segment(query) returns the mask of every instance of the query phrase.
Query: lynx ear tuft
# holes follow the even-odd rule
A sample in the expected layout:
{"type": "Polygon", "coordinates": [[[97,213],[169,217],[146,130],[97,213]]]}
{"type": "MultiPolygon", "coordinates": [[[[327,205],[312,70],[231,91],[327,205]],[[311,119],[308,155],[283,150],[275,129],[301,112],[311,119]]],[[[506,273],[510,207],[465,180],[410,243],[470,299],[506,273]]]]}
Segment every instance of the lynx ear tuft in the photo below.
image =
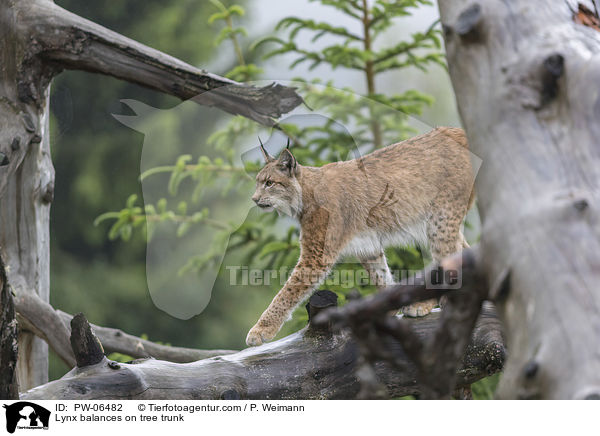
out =
{"type": "Polygon", "coordinates": [[[265,160],[265,163],[268,163],[274,160],[274,158],[269,155],[264,146],[259,136],[258,138],[260,145],[260,149],[262,153],[265,160]]]}
{"type": "Polygon", "coordinates": [[[286,147],[281,153],[278,159],[278,162],[283,169],[289,172],[290,176],[291,174],[296,172],[297,166],[297,162],[295,158],[290,151],[286,147]]]}

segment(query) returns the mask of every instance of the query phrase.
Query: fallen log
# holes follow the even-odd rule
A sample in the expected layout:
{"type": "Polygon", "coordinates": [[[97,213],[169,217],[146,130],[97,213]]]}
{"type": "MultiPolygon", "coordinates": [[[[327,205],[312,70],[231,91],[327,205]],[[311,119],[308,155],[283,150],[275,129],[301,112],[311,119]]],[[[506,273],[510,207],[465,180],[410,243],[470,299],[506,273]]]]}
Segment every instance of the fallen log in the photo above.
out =
{"type": "MultiPolygon", "coordinates": [[[[104,357],[98,363],[73,369],[62,378],[22,393],[21,399],[78,399],[309,399],[353,399],[359,393],[361,383],[355,372],[359,355],[357,342],[347,329],[333,330],[327,326],[318,326],[309,321],[308,327],[277,341],[224,356],[219,356],[185,364],[179,364],[151,359],[146,359],[126,364],[111,361],[104,357]]],[[[464,387],[501,369],[505,354],[499,322],[491,305],[485,304],[472,335],[467,351],[457,372],[457,387],[464,387]]],[[[387,340],[391,351],[406,362],[402,369],[382,361],[373,366],[380,382],[386,387],[388,396],[393,398],[408,395],[419,395],[421,388],[417,382],[416,369],[394,338],[387,340]]],[[[440,313],[433,313],[423,318],[410,320],[416,334],[425,339],[434,334],[439,323],[440,313]]],[[[335,299],[329,291],[318,291],[306,305],[312,321],[321,310],[335,305],[335,299]]],[[[80,337],[93,334],[88,324],[87,331],[74,333],[80,337]]],[[[84,327],[87,323],[76,323],[84,327]]],[[[76,356],[81,350],[74,350],[76,356]]],[[[72,344],[82,343],[81,339],[72,344]]],[[[89,345],[92,341],[82,341],[89,345]]]]}

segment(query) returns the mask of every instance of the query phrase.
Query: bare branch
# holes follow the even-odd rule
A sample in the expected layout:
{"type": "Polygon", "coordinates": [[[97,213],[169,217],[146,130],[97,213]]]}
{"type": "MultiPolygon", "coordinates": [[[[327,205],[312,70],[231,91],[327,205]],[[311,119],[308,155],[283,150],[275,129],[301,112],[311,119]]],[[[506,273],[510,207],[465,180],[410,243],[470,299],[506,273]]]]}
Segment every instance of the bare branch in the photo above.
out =
{"type": "MultiPolygon", "coordinates": [[[[150,357],[161,360],[180,363],[184,363],[191,362],[207,358],[235,353],[237,351],[222,349],[208,350],[179,347],[163,345],[128,334],[119,329],[104,327],[93,324],[90,325],[102,344],[107,354],[116,352],[130,356],[134,358],[146,358],[150,357]]],[[[74,316],[59,310],[56,311],[64,323],[69,323],[74,316]]]]}
{"type": "Polygon", "coordinates": [[[45,340],[61,359],[66,364],[70,367],[75,367],[76,361],[69,341],[70,331],[57,314],[51,305],[45,302],[35,293],[19,288],[15,298],[15,303],[19,324],[23,330],[26,330],[45,340]]]}
{"type": "MultiPolygon", "coordinates": [[[[487,292],[484,280],[479,274],[479,268],[471,267],[463,267],[462,275],[463,285],[461,291],[454,291],[447,294],[447,301],[442,312],[440,324],[434,336],[426,343],[422,351],[419,362],[419,377],[425,387],[423,398],[449,398],[455,387],[455,376],[458,363],[464,354],[487,292]]],[[[463,260],[467,256],[475,258],[470,250],[463,253],[463,260]]]]}
{"type": "MultiPolygon", "coordinates": [[[[69,340],[71,333],[70,325],[74,316],[59,310],[55,310],[50,304],[43,302],[37,294],[26,292],[19,292],[15,300],[19,323],[22,329],[29,331],[45,340],[49,345],[70,368],[75,367],[76,361],[69,340]]],[[[118,352],[136,358],[146,358],[150,357],[173,362],[185,363],[220,355],[233,354],[236,350],[205,350],[163,345],[128,334],[119,329],[103,327],[91,324],[92,328],[102,344],[106,353],[118,352]]]]}
{"type": "Polygon", "coordinates": [[[187,100],[192,99],[200,104],[217,107],[230,113],[245,116],[264,125],[271,126],[275,124],[274,119],[290,111],[303,102],[293,89],[277,84],[272,84],[261,88],[241,84],[196,68],[177,59],[132,40],[69,12],[48,1],[31,1],[24,6],[27,15],[22,18],[26,22],[31,34],[31,46],[37,56],[47,64],[59,68],[82,70],[109,75],[187,100]]]}
{"type": "MultiPolygon", "coordinates": [[[[453,290],[444,288],[428,289],[423,284],[409,285],[406,280],[392,286],[368,298],[350,302],[343,307],[325,312],[317,317],[315,321],[317,324],[331,322],[338,328],[346,325],[350,322],[358,323],[364,321],[370,321],[376,319],[382,319],[384,315],[393,310],[397,310],[412,303],[440,297],[453,290]]],[[[464,270],[475,267],[475,256],[472,250],[464,250],[461,254],[444,259],[442,269],[464,270]]],[[[436,264],[432,264],[423,271],[423,277],[431,275],[433,271],[440,267],[436,264]]]]}

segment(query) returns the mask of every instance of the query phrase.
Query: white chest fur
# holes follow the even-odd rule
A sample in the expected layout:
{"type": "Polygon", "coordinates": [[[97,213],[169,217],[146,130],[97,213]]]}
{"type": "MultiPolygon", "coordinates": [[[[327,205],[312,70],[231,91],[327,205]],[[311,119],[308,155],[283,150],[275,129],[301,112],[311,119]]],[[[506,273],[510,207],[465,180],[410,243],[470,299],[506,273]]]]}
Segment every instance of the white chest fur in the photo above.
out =
{"type": "Polygon", "coordinates": [[[417,245],[426,246],[427,240],[425,222],[417,223],[403,229],[397,229],[396,231],[388,233],[379,232],[374,230],[362,233],[354,237],[346,246],[342,251],[341,256],[356,256],[360,258],[376,256],[382,252],[387,246],[398,246],[417,245]]]}

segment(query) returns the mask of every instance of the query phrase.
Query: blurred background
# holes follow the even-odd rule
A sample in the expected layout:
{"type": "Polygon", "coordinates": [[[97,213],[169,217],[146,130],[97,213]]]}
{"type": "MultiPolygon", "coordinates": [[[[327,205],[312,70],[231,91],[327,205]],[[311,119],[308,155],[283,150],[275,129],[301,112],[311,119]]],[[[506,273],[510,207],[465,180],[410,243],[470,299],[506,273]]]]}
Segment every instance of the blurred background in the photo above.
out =
{"type": "MultiPolygon", "coordinates": [[[[207,307],[201,314],[184,321],[169,315],[153,305],[148,289],[146,270],[146,240],[142,232],[134,232],[129,241],[107,238],[111,223],[103,222],[95,226],[93,221],[104,212],[120,210],[133,193],[141,200],[140,166],[145,135],[118,122],[111,114],[128,114],[132,110],[121,103],[121,99],[132,99],[160,109],[171,109],[181,104],[177,99],[108,77],[68,71],[63,73],[53,82],[51,100],[51,139],[53,159],[56,170],[56,187],[51,219],[51,302],[54,307],[70,313],[83,312],[92,323],[123,329],[129,333],[172,345],[200,348],[242,349],[247,332],[274,296],[273,288],[233,289],[224,280],[217,283],[207,307]]],[[[109,1],[55,0],[60,6],[131,38],[216,74],[224,75],[236,65],[236,54],[226,41],[217,46],[213,40],[220,29],[218,23],[208,24],[208,18],[217,11],[214,4],[206,0],[129,0],[118,2],[109,1]]],[[[289,69],[295,58],[293,54],[285,54],[262,61],[262,52],[248,49],[254,40],[274,34],[277,22],[290,15],[323,20],[359,33],[358,24],[334,8],[312,1],[255,0],[234,2],[244,7],[246,14],[235,18],[249,33],[239,40],[247,61],[257,63],[264,71],[259,77],[266,80],[319,79],[323,81],[334,80],[336,87],[346,87],[363,96],[367,91],[365,80],[360,72],[320,65],[311,70],[305,63],[289,69]]],[[[377,88],[388,96],[414,89],[432,96],[433,100],[416,118],[430,126],[460,126],[447,70],[433,63],[425,71],[411,66],[377,75],[377,88]]],[[[437,6],[433,3],[410,10],[414,15],[397,18],[376,42],[381,46],[392,45],[416,31],[424,31],[438,18],[437,6]]],[[[218,111],[203,111],[203,117],[192,123],[198,142],[205,141],[214,131],[214,126],[228,116],[218,111]]],[[[61,376],[68,370],[55,356],[51,356],[51,380],[61,376]]],[[[313,44],[309,33],[299,33],[297,44],[328,45],[327,35],[313,44]]],[[[166,119],[160,128],[166,131],[179,129],[180,117],[173,116],[166,119]]],[[[298,329],[298,323],[285,326],[280,336],[298,329]]],[[[477,224],[470,232],[470,241],[477,238],[477,224]]]]}

